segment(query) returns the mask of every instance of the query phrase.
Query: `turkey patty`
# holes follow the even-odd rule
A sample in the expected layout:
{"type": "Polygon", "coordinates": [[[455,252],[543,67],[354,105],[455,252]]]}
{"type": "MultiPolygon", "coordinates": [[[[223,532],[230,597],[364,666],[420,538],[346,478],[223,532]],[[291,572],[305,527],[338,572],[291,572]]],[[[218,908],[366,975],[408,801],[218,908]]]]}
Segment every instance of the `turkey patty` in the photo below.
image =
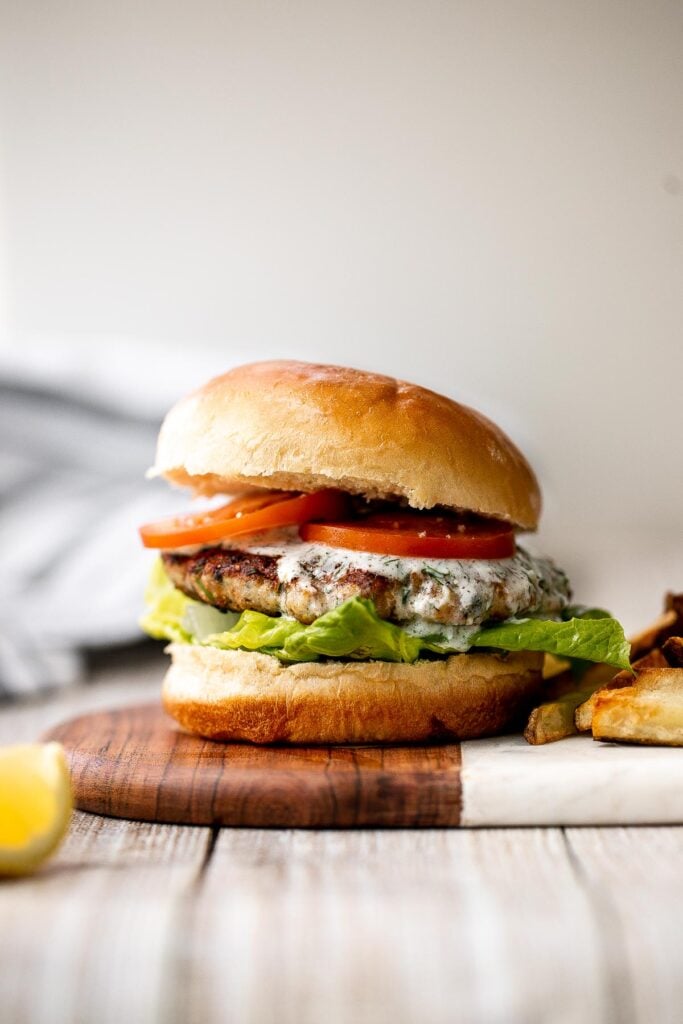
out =
{"type": "Polygon", "coordinates": [[[284,614],[307,624],[352,597],[371,598],[381,618],[401,623],[416,621],[454,625],[478,625],[488,621],[531,615],[556,616],[570,602],[570,589],[566,575],[548,559],[529,556],[521,547],[512,558],[500,559],[435,559],[405,558],[352,551],[286,538],[280,543],[206,547],[194,552],[165,551],[162,556],[165,568],[174,585],[188,596],[223,610],[239,611],[250,609],[272,615],[284,614]]]}

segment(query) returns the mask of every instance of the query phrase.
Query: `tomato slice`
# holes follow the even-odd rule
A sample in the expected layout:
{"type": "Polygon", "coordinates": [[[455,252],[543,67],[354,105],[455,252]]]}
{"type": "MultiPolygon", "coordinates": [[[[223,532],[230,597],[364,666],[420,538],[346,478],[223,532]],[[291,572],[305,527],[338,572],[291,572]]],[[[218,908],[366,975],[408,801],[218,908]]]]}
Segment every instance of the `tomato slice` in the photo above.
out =
{"type": "Polygon", "coordinates": [[[395,515],[384,513],[369,516],[364,520],[317,523],[304,523],[299,530],[302,540],[322,543],[332,546],[381,554],[436,558],[491,559],[511,557],[515,551],[515,539],[512,527],[506,524],[483,521],[470,521],[452,516],[415,513],[401,511],[395,515]]]}
{"type": "Polygon", "coordinates": [[[339,490],[327,489],[307,494],[297,494],[293,492],[271,491],[239,497],[219,508],[204,512],[168,518],[141,526],[139,532],[144,546],[151,548],[172,548],[218,541],[224,538],[247,535],[270,529],[294,525],[317,519],[336,519],[349,513],[349,498],[339,490]]]}

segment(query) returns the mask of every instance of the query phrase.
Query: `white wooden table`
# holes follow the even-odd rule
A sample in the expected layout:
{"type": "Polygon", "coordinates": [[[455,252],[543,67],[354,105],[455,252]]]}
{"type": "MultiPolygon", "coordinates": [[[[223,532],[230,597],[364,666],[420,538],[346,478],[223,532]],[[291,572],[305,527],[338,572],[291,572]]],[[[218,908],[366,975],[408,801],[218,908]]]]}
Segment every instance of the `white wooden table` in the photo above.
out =
{"type": "MultiPolygon", "coordinates": [[[[392,1022],[501,1022],[614,1022],[618,1024],[679,1022],[683,1017],[683,827],[323,832],[235,830],[146,825],[78,814],[60,854],[32,879],[0,882],[0,1021],[4,1024],[116,1024],[235,1021],[304,1024],[392,1022]]],[[[51,724],[80,711],[152,698],[164,669],[161,654],[135,654],[95,673],[95,684],[36,704],[0,709],[0,743],[32,739],[51,724]]]]}

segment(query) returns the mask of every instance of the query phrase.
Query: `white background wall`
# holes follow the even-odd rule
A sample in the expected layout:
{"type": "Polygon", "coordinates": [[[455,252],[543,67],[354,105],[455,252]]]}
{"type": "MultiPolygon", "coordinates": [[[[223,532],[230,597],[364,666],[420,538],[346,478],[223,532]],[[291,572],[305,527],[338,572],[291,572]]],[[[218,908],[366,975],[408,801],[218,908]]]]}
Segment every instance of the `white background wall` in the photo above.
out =
{"type": "Polygon", "coordinates": [[[683,339],[683,3],[640,0],[451,0],[447,2],[315,2],[100,0],[1,0],[0,310],[4,357],[59,368],[63,343],[83,367],[114,361],[137,395],[167,393],[200,382],[208,367],[225,368],[245,358],[285,355],[354,364],[407,377],[474,404],[498,420],[523,447],[539,472],[547,499],[541,543],[571,569],[581,598],[609,603],[631,625],[657,611],[664,587],[683,586],[683,339]],[[139,380],[141,346],[157,353],[152,373],[139,380]]]}

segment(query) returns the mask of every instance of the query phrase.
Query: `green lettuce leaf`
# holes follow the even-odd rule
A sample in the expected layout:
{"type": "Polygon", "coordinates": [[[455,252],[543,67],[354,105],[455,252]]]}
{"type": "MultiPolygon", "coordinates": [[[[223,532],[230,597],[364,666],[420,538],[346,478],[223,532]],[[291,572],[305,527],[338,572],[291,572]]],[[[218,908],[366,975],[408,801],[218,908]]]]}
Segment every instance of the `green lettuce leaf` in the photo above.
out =
{"type": "Polygon", "coordinates": [[[608,664],[620,668],[629,668],[630,646],[624,635],[622,626],[612,617],[582,618],[575,617],[563,622],[536,619],[512,620],[482,629],[472,640],[472,646],[499,648],[510,651],[526,650],[547,652],[561,657],[608,664]]]}
{"type": "Polygon", "coordinates": [[[221,612],[188,598],[175,588],[158,560],[155,565],[146,592],[147,611],[141,622],[141,627],[153,637],[178,642],[206,644],[222,649],[257,651],[290,663],[312,661],[322,658],[367,659],[412,663],[422,656],[447,655],[469,647],[516,651],[527,650],[547,652],[566,658],[603,662],[621,668],[629,666],[629,646],[619,622],[595,609],[573,609],[574,616],[567,621],[531,619],[511,620],[495,625],[461,631],[466,639],[458,647],[436,631],[428,636],[417,636],[397,625],[380,618],[372,601],[356,597],[351,599],[307,625],[286,617],[275,617],[248,610],[239,615],[221,612]]]}
{"type": "Polygon", "coordinates": [[[302,653],[302,657],[292,657],[287,655],[287,646],[290,638],[299,632],[305,631],[307,627],[295,620],[285,617],[274,617],[246,609],[241,615],[237,623],[232,629],[209,636],[203,642],[208,645],[224,649],[240,649],[271,654],[287,661],[304,661],[315,660],[314,657],[307,657],[302,653]]]}
{"type": "Polygon", "coordinates": [[[195,641],[201,643],[210,635],[223,632],[235,626],[240,619],[240,614],[235,612],[222,612],[212,606],[192,600],[186,598],[187,604],[182,619],[182,625],[193,637],[195,641]]]}
{"type": "Polygon", "coordinates": [[[163,639],[175,642],[193,642],[193,634],[183,624],[186,610],[190,604],[200,602],[193,602],[174,586],[167,575],[160,559],[155,559],[144,594],[146,611],[140,621],[140,626],[147,634],[156,639],[163,639]]]}
{"type": "Polygon", "coordinates": [[[260,650],[290,662],[304,662],[326,657],[352,659],[415,662],[426,645],[422,639],[410,635],[400,627],[379,618],[372,602],[359,598],[352,598],[307,626],[289,618],[275,618],[253,611],[245,611],[234,629],[206,639],[206,643],[224,649],[260,650]]]}

